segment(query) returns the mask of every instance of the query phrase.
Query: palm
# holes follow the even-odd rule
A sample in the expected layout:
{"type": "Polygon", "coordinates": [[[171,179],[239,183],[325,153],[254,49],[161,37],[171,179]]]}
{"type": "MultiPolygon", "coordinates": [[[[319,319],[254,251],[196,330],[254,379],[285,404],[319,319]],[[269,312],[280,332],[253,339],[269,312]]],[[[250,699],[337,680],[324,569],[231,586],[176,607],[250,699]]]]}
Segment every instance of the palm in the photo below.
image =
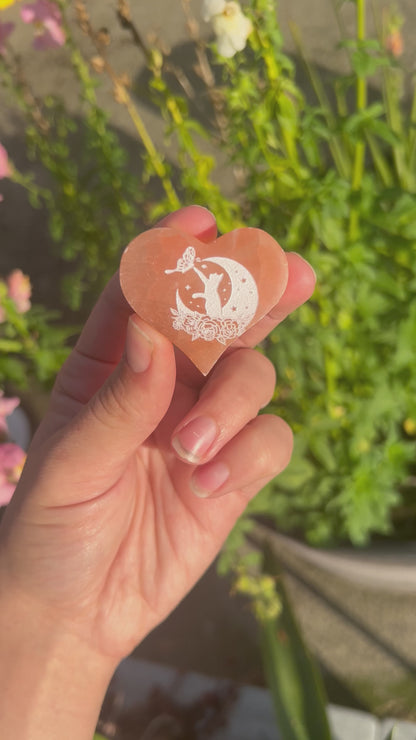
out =
{"type": "MultiPolygon", "coordinates": [[[[25,503],[26,519],[31,525],[29,544],[25,526],[16,529],[12,544],[12,556],[23,550],[30,564],[26,571],[28,582],[21,584],[25,590],[42,595],[51,605],[72,614],[79,614],[80,625],[101,651],[117,656],[127,654],[139,640],[167,615],[209,565],[245,504],[244,499],[237,495],[224,501],[200,501],[189,490],[189,480],[193,467],[179,460],[173,451],[170,442],[173,429],[193,406],[198,397],[203,378],[182,355],[177,358],[177,365],[186,382],[178,381],[167,413],[152,435],[125,460],[115,482],[111,473],[98,478],[92,461],[90,472],[83,467],[86,481],[93,481],[93,490],[84,483],[82,500],[74,500],[74,494],[80,487],[78,469],[71,463],[60,481],[59,498],[71,503],[61,508],[47,499],[42,488],[25,503]]],[[[64,377],[53,395],[50,409],[34,441],[35,459],[42,459],[42,447],[51,443],[62,434],[71,436],[73,427],[83,406],[85,387],[79,383],[77,393],[64,377]]],[[[103,370],[94,360],[82,361],[82,377],[92,378],[95,372],[97,383],[101,383],[103,370]]],[[[30,466],[27,473],[30,480],[39,475],[30,466]]],[[[52,486],[52,496],[57,496],[57,489],[52,486]]],[[[68,377],[77,377],[72,368],[68,377]]],[[[70,363],[78,359],[75,352],[70,363]]]]}
{"type": "Polygon", "coordinates": [[[161,451],[153,446],[154,440],[149,440],[151,447],[146,444],[135,459],[136,475],[135,488],[128,479],[124,489],[124,511],[120,510],[120,499],[105,513],[113,523],[115,517],[123,520],[108,555],[108,561],[99,563],[100,573],[92,579],[94,584],[103,583],[102,591],[94,593],[89,587],[89,593],[100,606],[100,614],[105,613],[106,619],[93,627],[95,634],[100,636],[100,648],[120,656],[129,652],[145,634],[162,621],[206,569],[214,557],[244,504],[237,496],[225,502],[220,500],[200,501],[191,494],[184,494],[188,489],[186,483],[189,473],[185,464],[178,461],[170,451],[161,451]],[[117,628],[121,623],[123,627],[122,639],[117,628]]]}
{"type": "MultiPolygon", "coordinates": [[[[37,434],[19,492],[11,504],[9,518],[14,530],[7,547],[10,572],[18,572],[21,558],[25,560],[22,588],[64,613],[72,614],[72,621],[102,651],[118,658],[127,653],[149,630],[163,619],[209,565],[251,495],[261,487],[261,474],[255,475],[255,484],[246,478],[231,488],[232,495],[204,500],[194,497],[189,484],[194,467],[180,460],[171,446],[172,431],[204,399],[210,398],[209,384],[183,355],[177,352],[176,369],[171,346],[167,341],[160,396],[153,398],[155,422],[137,440],[134,425],[127,446],[123,434],[131,422],[130,411],[115,403],[111,389],[124,347],[127,321],[131,310],[122,297],[117,276],[113,278],[92,314],[71,357],[58,378],[49,411],[37,434]],[[96,399],[107,395],[110,401],[103,423],[101,404],[98,416],[96,399]]],[[[293,279],[277,308],[239,340],[240,347],[254,346],[286,315],[309,296],[314,282],[302,261],[292,255],[289,274],[293,279]]],[[[187,209],[171,217],[174,225],[207,240],[214,238],[216,225],[212,220],[202,232],[187,221],[192,214],[187,209]]],[[[226,379],[221,376],[221,368],[240,363],[232,352],[227,360],[219,362],[212,376],[220,387],[231,390],[239,370],[226,379]]],[[[242,426],[257,414],[261,400],[257,389],[258,406],[253,410],[247,402],[247,416],[242,426]]],[[[235,449],[238,467],[244,467],[241,449],[235,449]]],[[[136,420],[141,418],[142,408],[136,410],[136,420]]],[[[230,428],[230,439],[239,430],[230,428]]],[[[212,393],[211,407],[218,401],[212,393]]]]}
{"type": "MultiPolygon", "coordinates": [[[[58,525],[57,540],[48,539],[51,550],[47,555],[52,567],[46,585],[56,599],[54,564],[66,559],[69,578],[60,577],[59,599],[72,614],[79,612],[81,616],[87,611],[90,616],[88,623],[82,622],[99,649],[116,656],[127,654],[137,642],[167,615],[209,565],[247,501],[244,496],[236,494],[224,500],[203,501],[195,497],[189,489],[189,480],[193,467],[179,460],[173,451],[170,442],[173,429],[195,403],[200,390],[201,376],[190,368],[186,359],[182,358],[184,374],[188,375],[188,384],[178,383],[169,410],[153,434],[140,446],[126,463],[117,483],[103,481],[94,499],[77,504],[68,518],[66,509],[54,510],[54,520],[58,525]],[[85,548],[81,542],[88,528],[89,547],[85,548]]],[[[67,407],[68,420],[52,406],[51,417],[59,419],[62,426],[72,423],[71,415],[75,410],[73,397],[69,400],[59,397],[59,408],[67,407]]],[[[66,482],[69,495],[75,484],[69,477],[66,482]]],[[[37,581],[37,574],[31,573],[32,583],[37,581]]],[[[41,521],[40,540],[43,535],[41,521]]],[[[46,579],[42,573],[43,587],[46,579]]]]}

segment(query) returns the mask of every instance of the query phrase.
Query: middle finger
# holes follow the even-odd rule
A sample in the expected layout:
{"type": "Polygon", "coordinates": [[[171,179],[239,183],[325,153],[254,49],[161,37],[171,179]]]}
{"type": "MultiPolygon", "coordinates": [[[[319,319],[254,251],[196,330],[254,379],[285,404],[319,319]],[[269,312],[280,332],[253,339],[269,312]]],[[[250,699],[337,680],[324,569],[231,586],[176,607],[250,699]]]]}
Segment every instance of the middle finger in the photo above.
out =
{"type": "Polygon", "coordinates": [[[273,394],[275,383],[275,372],[272,364],[266,357],[251,349],[237,349],[219,361],[206,382],[197,402],[176,428],[172,436],[172,446],[180,459],[191,464],[197,464],[208,461],[252,419],[256,416],[259,410],[269,402],[273,394]]]}
{"type": "Polygon", "coordinates": [[[288,276],[288,282],[285,290],[279,301],[266,315],[239,338],[233,347],[238,346],[253,347],[257,345],[279,324],[292,312],[308,300],[311,296],[315,288],[316,276],[314,271],[310,264],[298,254],[289,252],[286,254],[289,269],[288,276]]]}

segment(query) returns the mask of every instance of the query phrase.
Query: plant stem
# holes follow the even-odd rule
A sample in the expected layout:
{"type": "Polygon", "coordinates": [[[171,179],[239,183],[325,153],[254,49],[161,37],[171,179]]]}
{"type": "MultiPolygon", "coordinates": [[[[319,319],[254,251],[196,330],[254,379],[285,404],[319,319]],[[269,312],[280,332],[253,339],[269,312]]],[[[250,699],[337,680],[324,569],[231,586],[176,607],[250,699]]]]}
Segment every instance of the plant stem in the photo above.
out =
{"type": "Polygon", "coordinates": [[[206,86],[209,97],[212,103],[215,119],[222,143],[227,142],[227,122],[224,107],[224,101],[223,97],[217,88],[215,77],[206,50],[206,43],[202,38],[199,30],[199,26],[190,9],[190,0],[182,0],[182,8],[187,24],[187,28],[190,38],[193,42],[198,62],[197,73],[203,81],[206,86]]]}
{"type": "MultiPolygon", "coordinates": [[[[404,130],[401,106],[401,81],[402,73],[399,68],[393,69],[389,66],[382,69],[383,79],[383,95],[387,120],[391,129],[397,136],[398,142],[392,146],[393,158],[395,173],[402,188],[414,189],[414,163],[411,157],[411,144],[412,130],[410,130],[408,141],[404,130]]],[[[385,46],[386,25],[388,21],[389,12],[386,8],[383,13],[383,19],[380,24],[376,0],[372,0],[374,20],[381,45],[385,46]]],[[[416,115],[416,98],[412,104],[411,121],[415,121],[412,116],[416,115]]]]}
{"type": "Polygon", "coordinates": [[[367,133],[366,138],[373,159],[374,165],[385,187],[393,187],[394,182],[389,165],[378,143],[374,137],[367,133]]]}
{"type": "MultiPolygon", "coordinates": [[[[328,128],[332,133],[335,129],[336,120],[332,110],[331,105],[321,80],[319,76],[308,61],[305,52],[299,28],[294,23],[290,23],[291,34],[299,54],[304,65],[316,96],[322,108],[328,128]]],[[[340,141],[338,135],[334,134],[329,138],[328,145],[335,165],[339,174],[346,179],[350,177],[351,166],[347,152],[340,141]]]]}
{"type": "MultiPolygon", "coordinates": [[[[416,161],[416,84],[413,95],[413,97],[410,118],[411,123],[409,137],[409,169],[411,173],[415,173],[416,161]]],[[[414,78],[414,83],[416,82],[416,78],[414,78]]]]}
{"type": "Polygon", "coordinates": [[[326,697],[323,683],[320,673],[305,643],[285,588],[282,569],[274,553],[266,540],[264,548],[264,573],[274,576],[276,593],[283,608],[277,618],[260,621],[260,639],[264,666],[274,705],[276,717],[281,735],[286,740],[307,740],[318,738],[322,740],[330,740],[331,734],[326,712],[326,697]]]}
{"type": "MultiPolygon", "coordinates": [[[[106,58],[104,48],[92,26],[83,0],[78,0],[77,7],[80,25],[84,33],[90,38],[102,60],[103,68],[113,84],[115,100],[125,107],[147,153],[149,160],[165,191],[170,207],[173,211],[179,209],[181,204],[170,179],[168,170],[163,159],[159,154],[139,112],[133,101],[125,83],[117,74],[106,58]]],[[[72,60],[75,68],[84,84],[84,90],[93,97],[89,102],[96,106],[96,101],[94,89],[90,75],[88,66],[74,43],[68,29],[66,42],[71,44],[72,60]]]]}
{"type": "Polygon", "coordinates": [[[163,160],[158,153],[142,119],[125,86],[123,85],[113,76],[112,71],[108,70],[109,75],[112,79],[117,93],[118,102],[125,106],[129,114],[135,128],[149,157],[155,172],[159,178],[167,196],[171,210],[176,210],[180,208],[181,204],[170,179],[163,160]]]}
{"type": "MultiPolygon", "coordinates": [[[[363,136],[355,143],[353,163],[352,180],[352,188],[353,192],[359,191],[361,186],[364,171],[365,153],[365,140],[363,136]]],[[[366,5],[365,0],[356,0],[357,7],[356,24],[356,35],[358,44],[365,40],[366,28],[366,5]]],[[[365,76],[357,75],[356,88],[356,106],[357,112],[361,112],[365,109],[367,102],[367,84],[365,76]]],[[[359,228],[359,216],[357,207],[355,204],[351,210],[350,216],[349,233],[350,239],[353,240],[357,239],[359,228]]]]}

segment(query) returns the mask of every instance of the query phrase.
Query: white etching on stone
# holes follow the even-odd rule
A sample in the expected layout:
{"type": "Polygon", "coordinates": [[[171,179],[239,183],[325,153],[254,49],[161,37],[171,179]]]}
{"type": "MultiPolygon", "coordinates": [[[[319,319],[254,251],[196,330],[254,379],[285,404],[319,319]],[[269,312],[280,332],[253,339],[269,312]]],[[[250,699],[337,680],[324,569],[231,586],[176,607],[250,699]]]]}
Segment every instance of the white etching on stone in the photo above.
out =
{"type": "MultiPolygon", "coordinates": [[[[237,261],[225,257],[197,258],[195,250],[192,246],[187,246],[175,269],[165,270],[165,274],[194,272],[201,281],[203,289],[192,294],[191,298],[195,300],[200,299],[204,301],[205,312],[195,310],[185,304],[176,288],[176,308],[171,308],[174,330],[183,331],[192,336],[192,341],[199,339],[207,341],[217,341],[223,344],[241,335],[253,319],[258,305],[258,292],[256,283],[250,272],[237,261]],[[221,272],[208,272],[211,264],[221,267],[221,272]],[[220,292],[222,286],[222,297],[220,292]]],[[[185,290],[190,291],[189,281],[186,280],[185,290]]]]}

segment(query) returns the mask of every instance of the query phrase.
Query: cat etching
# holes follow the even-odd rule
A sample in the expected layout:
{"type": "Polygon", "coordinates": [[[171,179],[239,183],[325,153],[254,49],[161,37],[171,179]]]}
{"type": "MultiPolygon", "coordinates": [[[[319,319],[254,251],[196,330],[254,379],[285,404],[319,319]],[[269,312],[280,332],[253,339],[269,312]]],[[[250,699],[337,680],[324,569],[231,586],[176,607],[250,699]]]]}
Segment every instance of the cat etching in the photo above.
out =
{"type": "MultiPolygon", "coordinates": [[[[205,290],[192,293],[192,299],[204,299],[205,314],[186,305],[181,298],[179,286],[176,286],[176,307],[171,307],[172,321],[173,328],[177,331],[183,331],[191,336],[192,341],[199,339],[206,342],[217,341],[225,345],[242,334],[254,317],[258,303],[258,292],[256,282],[247,268],[237,261],[220,255],[202,260],[196,257],[196,249],[190,245],[177,260],[176,269],[165,269],[165,274],[194,272],[202,282],[205,290]],[[203,261],[215,264],[222,269],[223,273],[204,274],[203,270],[209,267],[203,264],[201,271],[195,264],[203,261]],[[225,275],[229,282],[228,289],[223,289],[221,298],[219,287],[225,275]]],[[[189,283],[185,290],[191,290],[189,283]]]]}
{"type": "Polygon", "coordinates": [[[205,287],[204,292],[193,293],[193,298],[203,298],[205,301],[205,313],[212,318],[220,318],[222,314],[222,307],[218,289],[220,283],[223,278],[223,274],[211,273],[207,278],[199,269],[194,266],[194,270],[203,282],[205,287]]]}

